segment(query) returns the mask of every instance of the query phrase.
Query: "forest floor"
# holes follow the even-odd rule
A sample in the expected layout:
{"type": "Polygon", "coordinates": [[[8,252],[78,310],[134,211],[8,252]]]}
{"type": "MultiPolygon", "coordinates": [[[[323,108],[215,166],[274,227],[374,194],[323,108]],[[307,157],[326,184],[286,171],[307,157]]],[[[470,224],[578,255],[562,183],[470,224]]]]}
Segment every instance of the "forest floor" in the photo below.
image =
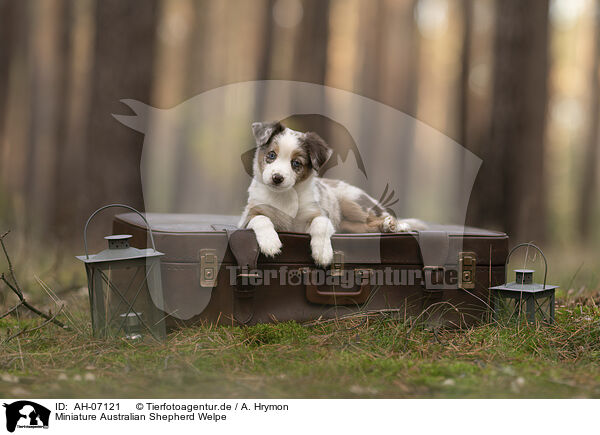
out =
{"type": "MultiPolygon", "coordinates": [[[[560,298],[553,326],[501,326],[490,324],[466,330],[433,332],[382,316],[342,321],[308,327],[295,323],[241,327],[204,327],[186,328],[170,334],[165,343],[132,343],[123,339],[99,340],[91,337],[86,293],[84,288],[70,297],[64,318],[72,328],[65,331],[52,324],[4,343],[0,357],[0,397],[199,397],[342,398],[363,397],[386,398],[491,398],[600,397],[600,293],[577,298],[560,298]]],[[[0,319],[0,329],[8,334],[41,324],[42,319],[21,317],[20,323],[13,316],[0,319]]]]}
{"type": "MultiPolygon", "coordinates": [[[[20,331],[42,325],[45,320],[22,309],[0,319],[0,396],[24,398],[79,397],[196,397],[345,398],[362,397],[385,398],[499,398],[600,397],[600,252],[571,248],[547,252],[552,269],[548,281],[562,286],[557,295],[556,322],[549,326],[487,324],[469,329],[434,331],[384,315],[357,318],[306,326],[294,322],[247,327],[203,326],[181,329],[171,333],[164,343],[148,342],[132,343],[124,339],[101,340],[92,337],[87,289],[80,286],[85,280],[82,267],[74,261],[58,261],[52,256],[44,256],[48,264],[36,263],[24,254],[17,256],[15,277],[23,277],[23,292],[37,307],[57,313],[57,301],[65,306],[58,318],[69,326],[68,331],[51,324],[6,340],[20,331]]],[[[18,301],[0,282],[1,313],[18,301]]],[[[0,271],[6,271],[7,263],[0,263],[0,271]]]]}

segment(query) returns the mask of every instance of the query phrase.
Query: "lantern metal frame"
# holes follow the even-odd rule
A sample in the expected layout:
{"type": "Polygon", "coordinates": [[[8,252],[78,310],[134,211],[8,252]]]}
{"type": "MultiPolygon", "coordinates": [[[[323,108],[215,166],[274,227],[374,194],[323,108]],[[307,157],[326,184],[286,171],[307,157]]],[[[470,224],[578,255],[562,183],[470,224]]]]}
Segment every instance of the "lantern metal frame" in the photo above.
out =
{"type": "Polygon", "coordinates": [[[525,312],[528,323],[536,323],[536,315],[539,313],[544,321],[549,324],[553,324],[555,317],[555,290],[559,286],[547,284],[547,273],[548,267],[547,260],[541,249],[533,243],[521,243],[514,247],[508,254],[505,264],[505,284],[489,288],[493,291],[494,315],[495,319],[499,321],[502,300],[512,299],[516,305],[509,317],[509,322],[513,317],[518,318],[521,314],[523,305],[525,305],[525,312]],[[534,270],[519,269],[515,270],[516,278],[515,282],[508,282],[508,265],[511,257],[515,251],[524,247],[533,248],[539,252],[544,262],[544,279],[543,284],[529,283],[524,282],[529,274],[533,275],[534,270]],[[539,303],[540,299],[549,302],[549,311],[547,315],[544,309],[544,303],[539,303]],[[521,276],[521,283],[516,282],[520,272],[521,276]]]}
{"type": "Polygon", "coordinates": [[[164,315],[157,307],[156,298],[162,299],[162,286],[160,270],[160,258],[164,254],[156,250],[152,229],[146,217],[133,207],[123,204],[109,204],[98,209],[88,218],[84,227],[84,243],[85,255],[76,257],[85,263],[88,282],[88,287],[93,330],[95,335],[105,337],[109,335],[109,330],[114,321],[118,320],[119,315],[122,319],[114,334],[119,334],[122,330],[129,338],[139,338],[139,334],[131,334],[127,330],[132,323],[130,314],[134,314],[138,323],[158,341],[164,339],[166,332],[164,315]],[[128,242],[130,235],[117,235],[104,237],[109,243],[109,249],[98,254],[90,256],[88,249],[87,232],[89,224],[98,213],[113,207],[125,208],[138,214],[146,224],[152,248],[148,249],[130,248],[128,242]],[[148,324],[142,313],[137,311],[134,307],[144,287],[149,291],[147,298],[161,318],[152,326],[148,324]],[[114,270],[124,270],[135,266],[136,270],[129,282],[125,291],[120,290],[106,273],[115,264],[119,264],[114,270]],[[114,312],[109,312],[105,306],[105,293],[98,288],[104,288],[118,296],[118,305],[114,312]],[[100,255],[110,253],[110,247],[131,249],[133,254],[123,258],[112,258],[100,255]],[[132,299],[128,300],[126,296],[142,268],[145,268],[145,275],[135,291],[132,299]],[[159,287],[155,293],[151,291],[150,277],[154,285],[159,287]],[[119,311],[122,304],[126,307],[125,315],[119,311]]]}

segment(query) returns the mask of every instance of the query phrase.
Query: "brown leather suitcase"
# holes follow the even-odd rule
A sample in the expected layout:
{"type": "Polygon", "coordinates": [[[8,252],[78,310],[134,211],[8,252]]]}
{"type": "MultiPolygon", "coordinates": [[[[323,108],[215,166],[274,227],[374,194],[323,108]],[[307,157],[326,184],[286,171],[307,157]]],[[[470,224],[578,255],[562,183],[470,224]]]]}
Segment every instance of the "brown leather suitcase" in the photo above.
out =
{"type": "MultiPolygon", "coordinates": [[[[300,233],[281,232],[282,252],[275,258],[266,258],[260,253],[253,230],[237,230],[237,216],[148,213],[147,217],[152,228],[157,249],[165,254],[162,260],[164,306],[158,307],[169,315],[168,325],[187,325],[202,321],[218,324],[251,324],[294,320],[304,322],[342,317],[356,313],[384,311],[405,319],[421,320],[429,325],[461,327],[477,324],[488,319],[491,308],[489,287],[501,284],[504,278],[504,267],[508,249],[508,236],[503,233],[465,227],[432,225],[427,231],[406,233],[366,234],[335,234],[332,238],[335,262],[326,270],[317,268],[311,258],[309,235],[300,233]]],[[[113,224],[114,234],[132,234],[132,246],[147,247],[148,232],[141,218],[133,213],[116,215],[113,224]]]]}

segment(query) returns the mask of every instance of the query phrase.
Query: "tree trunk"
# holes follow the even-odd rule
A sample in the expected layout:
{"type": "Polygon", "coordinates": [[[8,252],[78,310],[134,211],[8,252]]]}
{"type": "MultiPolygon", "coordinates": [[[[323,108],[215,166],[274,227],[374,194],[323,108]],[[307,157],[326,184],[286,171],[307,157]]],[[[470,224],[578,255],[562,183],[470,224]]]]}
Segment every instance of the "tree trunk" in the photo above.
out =
{"type": "MultiPolygon", "coordinates": [[[[366,168],[371,171],[378,170],[388,175],[391,188],[396,194],[390,201],[398,200],[394,208],[399,215],[406,216],[409,197],[411,170],[411,162],[414,151],[414,141],[415,137],[420,65],[420,36],[414,17],[414,11],[418,0],[398,2],[388,0],[380,2],[366,3],[360,5],[372,10],[370,16],[375,19],[367,23],[364,18],[370,15],[366,11],[361,14],[361,21],[364,25],[362,32],[371,35],[371,39],[367,39],[367,45],[363,59],[364,68],[368,70],[370,64],[381,65],[370,78],[364,77],[361,93],[366,96],[398,109],[411,119],[405,123],[401,138],[388,137],[384,140],[388,145],[379,150],[373,150],[376,154],[373,158],[375,168],[366,168]]],[[[380,179],[377,184],[369,186],[369,193],[379,198],[385,188],[380,179]]],[[[387,127],[384,121],[379,134],[385,134],[387,127]]],[[[370,133],[367,128],[362,139],[367,141],[370,133]]]]}
{"type": "Polygon", "coordinates": [[[54,228],[59,239],[65,243],[80,242],[80,233],[72,230],[87,217],[84,203],[86,196],[86,187],[83,181],[86,177],[86,146],[87,124],[90,112],[91,68],[93,49],[94,21],[94,0],[69,0],[66,13],[68,25],[63,26],[62,45],[65,52],[64,91],[64,103],[61,111],[63,115],[59,129],[56,187],[58,202],[54,215],[54,228]]]}
{"type": "MultiPolygon", "coordinates": [[[[293,72],[290,79],[300,81],[324,85],[326,77],[328,50],[329,24],[329,14],[330,4],[329,0],[306,0],[302,2],[303,10],[302,19],[295,30],[295,38],[293,72]]],[[[315,117],[314,131],[323,135],[327,135],[327,124],[323,117],[315,117]]],[[[314,103],[324,105],[324,94],[321,101],[314,103]]]]}
{"type": "MultiPolygon", "coordinates": [[[[150,103],[154,65],[158,1],[154,0],[142,2],[127,0],[103,0],[97,3],[96,18],[95,54],[92,80],[91,112],[87,146],[87,207],[88,213],[107,203],[121,202],[142,210],[143,202],[140,174],[140,160],[144,136],[115,121],[111,114],[127,114],[129,109],[120,103],[120,99],[136,99],[146,104],[150,103]]],[[[109,228],[107,224],[103,226],[104,232],[109,228]]]]}
{"type": "MultiPolygon", "coordinates": [[[[262,27],[262,40],[259,47],[259,51],[257,63],[256,80],[270,80],[270,73],[273,44],[273,30],[275,26],[273,18],[273,8],[275,4],[275,0],[267,0],[264,6],[264,21],[262,27]]],[[[254,114],[254,120],[259,121],[263,120],[265,110],[266,96],[266,87],[261,86],[257,88],[255,97],[254,114]]]]}
{"type": "MultiPolygon", "coordinates": [[[[471,49],[473,10],[473,0],[461,0],[463,19],[463,35],[461,53],[461,68],[459,82],[457,121],[458,127],[458,133],[457,140],[458,144],[467,149],[471,150],[468,138],[469,112],[469,77],[471,65],[471,49]]],[[[466,170],[464,156],[461,152],[456,181],[456,195],[458,201],[462,201],[464,193],[464,174],[466,170]]]]}
{"type": "Polygon", "coordinates": [[[31,65],[31,85],[30,104],[31,110],[30,135],[30,152],[28,158],[26,187],[27,196],[26,204],[28,209],[26,224],[33,235],[46,235],[49,230],[51,231],[56,209],[64,199],[57,196],[56,187],[57,174],[56,167],[60,154],[59,142],[61,125],[64,120],[64,100],[66,49],[64,31],[66,24],[65,13],[67,6],[64,0],[52,0],[33,4],[30,8],[30,16],[33,34],[30,43],[31,65]]]}
{"type": "Polygon", "coordinates": [[[494,75],[491,120],[491,136],[488,145],[482,150],[483,164],[477,179],[474,198],[478,203],[477,224],[505,229],[516,241],[542,239],[545,233],[544,163],[544,141],[547,94],[548,48],[548,0],[525,2],[518,0],[504,0],[496,3],[496,27],[494,41],[494,75]]]}
{"type": "Polygon", "coordinates": [[[591,235],[593,216],[595,210],[597,191],[597,173],[598,167],[599,141],[598,121],[600,114],[600,0],[596,0],[595,5],[594,50],[593,65],[590,77],[590,99],[591,97],[590,117],[588,123],[588,137],[582,166],[583,170],[580,189],[580,194],[578,212],[578,225],[580,238],[584,241],[591,235]]]}
{"type": "Polygon", "coordinates": [[[5,126],[8,100],[9,82],[12,54],[13,42],[16,36],[16,5],[14,1],[10,0],[0,0],[0,156],[2,156],[5,144],[4,128],[5,126]]]}
{"type": "Polygon", "coordinates": [[[0,174],[2,184],[11,192],[10,205],[13,210],[12,219],[21,220],[25,218],[26,212],[24,203],[28,165],[28,157],[31,153],[30,129],[29,124],[31,116],[30,103],[30,96],[32,92],[29,74],[31,67],[32,57],[30,53],[32,35],[29,5],[27,2],[12,2],[14,9],[14,38],[10,41],[11,47],[10,70],[7,92],[8,91],[4,124],[4,145],[0,159],[0,174]]]}
{"type": "Polygon", "coordinates": [[[409,196],[408,191],[411,162],[415,147],[415,137],[417,121],[416,117],[418,108],[420,67],[421,59],[421,37],[414,18],[414,12],[419,0],[412,0],[409,4],[407,19],[407,26],[409,38],[409,47],[407,52],[406,61],[408,63],[406,79],[404,84],[405,90],[403,101],[399,103],[403,111],[408,115],[415,118],[405,133],[400,146],[403,151],[402,155],[402,159],[398,162],[397,171],[401,176],[398,188],[398,207],[400,216],[405,215],[402,207],[406,204],[409,196]]]}
{"type": "Polygon", "coordinates": [[[303,16],[301,21],[296,30],[294,57],[294,80],[320,84],[324,84],[327,64],[327,55],[329,28],[329,0],[306,0],[302,2],[303,8],[303,16]]]}
{"type": "MultiPolygon", "coordinates": [[[[359,7],[359,19],[358,34],[360,45],[358,76],[358,93],[368,98],[381,102],[384,98],[384,94],[382,74],[384,70],[385,59],[382,55],[384,51],[384,34],[386,30],[386,6],[383,0],[374,0],[370,2],[360,2],[359,7]]],[[[371,155],[372,167],[366,167],[367,183],[363,186],[369,193],[378,198],[384,190],[380,177],[374,177],[374,170],[383,170],[388,174],[393,174],[389,153],[391,150],[380,138],[379,146],[370,144],[368,151],[371,155]]],[[[360,143],[369,143],[372,134],[384,135],[380,111],[376,109],[370,111],[357,113],[360,124],[359,135],[358,139],[360,143]]],[[[347,180],[353,183],[359,183],[363,175],[356,170],[354,179],[347,180]]],[[[364,153],[368,148],[363,148],[364,153]]]]}

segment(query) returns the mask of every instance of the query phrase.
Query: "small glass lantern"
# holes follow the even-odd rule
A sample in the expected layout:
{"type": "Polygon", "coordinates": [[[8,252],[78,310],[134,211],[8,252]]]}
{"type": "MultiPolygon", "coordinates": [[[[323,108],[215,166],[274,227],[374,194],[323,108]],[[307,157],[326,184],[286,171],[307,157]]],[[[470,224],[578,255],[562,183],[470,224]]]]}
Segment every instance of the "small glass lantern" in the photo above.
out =
{"type": "Polygon", "coordinates": [[[158,341],[166,337],[165,314],[156,307],[163,306],[160,257],[165,254],[156,251],[152,231],[148,222],[142,214],[133,208],[122,204],[111,204],[98,209],[90,216],[85,225],[84,232],[85,255],[76,257],[85,263],[87,273],[93,331],[95,336],[104,338],[113,337],[124,337],[133,341],[139,341],[146,337],[152,337],[158,341]],[[123,207],[135,212],[143,219],[148,228],[152,249],[138,249],[128,245],[132,235],[115,235],[104,237],[108,242],[108,249],[93,255],[88,254],[87,241],[87,228],[94,215],[110,207],[123,207]]]}
{"type": "Polygon", "coordinates": [[[547,261],[541,249],[532,243],[524,243],[518,245],[510,251],[506,263],[505,284],[491,288],[494,306],[494,318],[501,323],[507,323],[514,320],[518,321],[523,317],[530,323],[542,323],[553,324],[555,315],[555,290],[558,286],[546,284],[547,268],[547,261]],[[543,284],[533,282],[534,269],[515,269],[515,281],[508,283],[507,271],[510,258],[517,249],[524,247],[531,247],[537,250],[543,259],[545,267],[543,284]]]}

